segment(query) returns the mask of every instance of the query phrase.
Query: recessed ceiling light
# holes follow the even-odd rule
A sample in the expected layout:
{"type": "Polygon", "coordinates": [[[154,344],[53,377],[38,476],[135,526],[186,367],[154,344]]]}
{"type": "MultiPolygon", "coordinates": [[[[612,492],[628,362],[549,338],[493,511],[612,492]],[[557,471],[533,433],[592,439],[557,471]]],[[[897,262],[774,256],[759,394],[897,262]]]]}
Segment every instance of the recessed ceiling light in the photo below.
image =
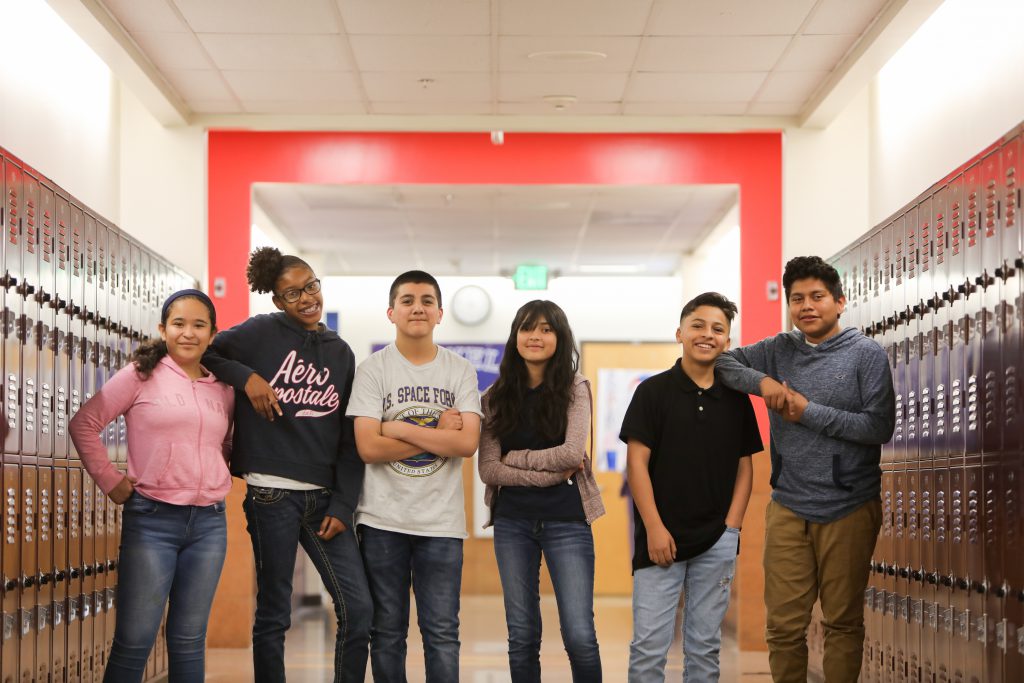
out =
{"type": "Polygon", "coordinates": [[[607,54],[602,52],[595,51],[573,50],[550,50],[530,53],[527,55],[528,59],[542,61],[550,61],[566,63],[579,63],[599,61],[607,58],[607,54]]]}
{"type": "Polygon", "coordinates": [[[554,106],[555,109],[561,111],[575,104],[578,100],[577,96],[569,95],[547,95],[543,97],[544,101],[554,106]]]}

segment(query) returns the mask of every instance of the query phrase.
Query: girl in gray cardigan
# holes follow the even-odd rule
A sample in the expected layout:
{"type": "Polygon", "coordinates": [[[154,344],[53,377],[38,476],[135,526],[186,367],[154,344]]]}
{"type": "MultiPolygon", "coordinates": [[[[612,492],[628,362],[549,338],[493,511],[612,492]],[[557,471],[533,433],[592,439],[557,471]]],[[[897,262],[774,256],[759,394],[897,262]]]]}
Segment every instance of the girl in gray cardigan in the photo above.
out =
{"type": "Polygon", "coordinates": [[[483,397],[484,424],[480,443],[479,474],[487,486],[486,499],[494,529],[494,548],[503,589],[509,640],[509,658],[512,683],[540,682],[541,617],[539,599],[539,568],[542,554],[549,569],[558,604],[562,637],[569,657],[574,683],[600,681],[602,673],[593,615],[594,547],[590,524],[605,512],[586,451],[591,421],[591,392],[589,382],[578,373],[578,352],[564,312],[553,302],[536,300],[523,305],[513,320],[497,380],[483,397]]]}

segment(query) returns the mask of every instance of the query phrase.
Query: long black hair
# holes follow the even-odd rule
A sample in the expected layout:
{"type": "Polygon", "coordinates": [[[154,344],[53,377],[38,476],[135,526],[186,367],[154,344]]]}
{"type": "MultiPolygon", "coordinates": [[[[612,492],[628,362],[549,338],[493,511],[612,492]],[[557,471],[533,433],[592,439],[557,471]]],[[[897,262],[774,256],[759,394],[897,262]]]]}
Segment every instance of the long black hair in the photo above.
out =
{"type": "Polygon", "coordinates": [[[251,291],[259,293],[274,293],[277,280],[286,270],[297,267],[303,267],[313,271],[304,260],[296,256],[283,254],[275,247],[260,247],[251,253],[246,270],[246,276],[251,291]]]}
{"type": "Polygon", "coordinates": [[[526,364],[518,350],[517,338],[520,330],[532,331],[541,319],[545,320],[555,334],[557,341],[555,353],[546,365],[534,416],[534,427],[540,435],[549,440],[556,440],[563,437],[567,426],[567,413],[573,393],[574,380],[579,364],[579,357],[573,334],[564,311],[556,303],[546,300],[533,300],[522,306],[514,318],[499,370],[498,378],[488,393],[490,417],[485,426],[500,438],[516,430],[523,401],[528,389],[528,375],[526,364]]]}
{"type": "MultiPolygon", "coordinates": [[[[133,354],[131,361],[134,365],[139,376],[144,380],[148,380],[155,368],[163,357],[167,355],[168,349],[165,341],[160,338],[151,338],[142,343],[133,354]]],[[[163,306],[161,317],[161,324],[166,325],[172,304],[177,301],[190,299],[199,301],[205,305],[209,313],[211,325],[211,332],[216,332],[216,311],[212,302],[205,294],[197,291],[194,293],[177,293],[170,296],[163,306]]]]}

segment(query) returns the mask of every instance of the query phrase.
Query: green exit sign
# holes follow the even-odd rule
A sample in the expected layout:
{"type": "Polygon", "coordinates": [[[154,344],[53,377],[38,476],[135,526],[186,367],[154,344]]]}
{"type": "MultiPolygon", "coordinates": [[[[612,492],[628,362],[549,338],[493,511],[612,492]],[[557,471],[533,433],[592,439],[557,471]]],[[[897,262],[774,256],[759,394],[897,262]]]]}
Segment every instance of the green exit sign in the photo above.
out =
{"type": "Polygon", "coordinates": [[[547,266],[541,265],[521,265],[516,268],[513,278],[516,290],[543,290],[547,289],[548,270],[547,266]]]}

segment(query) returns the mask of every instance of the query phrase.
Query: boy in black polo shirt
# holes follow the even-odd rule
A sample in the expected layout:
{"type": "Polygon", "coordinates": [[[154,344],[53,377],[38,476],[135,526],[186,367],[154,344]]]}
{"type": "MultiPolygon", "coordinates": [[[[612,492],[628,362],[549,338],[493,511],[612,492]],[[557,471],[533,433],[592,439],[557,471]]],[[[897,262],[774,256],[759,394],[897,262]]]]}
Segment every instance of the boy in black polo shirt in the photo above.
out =
{"type": "Polygon", "coordinates": [[[634,500],[635,531],[633,612],[634,636],[630,646],[629,683],[663,682],[667,654],[672,641],[676,607],[685,586],[685,614],[683,623],[684,681],[718,681],[721,624],[726,612],[739,542],[739,532],[750,495],[753,477],[751,454],[764,450],[749,397],[715,382],[715,359],[728,348],[730,327],[737,305],[715,292],[698,295],[684,306],[676,334],[683,355],[673,368],[645,380],[637,387],[623,422],[619,438],[627,443],[628,480],[634,500]]]}

